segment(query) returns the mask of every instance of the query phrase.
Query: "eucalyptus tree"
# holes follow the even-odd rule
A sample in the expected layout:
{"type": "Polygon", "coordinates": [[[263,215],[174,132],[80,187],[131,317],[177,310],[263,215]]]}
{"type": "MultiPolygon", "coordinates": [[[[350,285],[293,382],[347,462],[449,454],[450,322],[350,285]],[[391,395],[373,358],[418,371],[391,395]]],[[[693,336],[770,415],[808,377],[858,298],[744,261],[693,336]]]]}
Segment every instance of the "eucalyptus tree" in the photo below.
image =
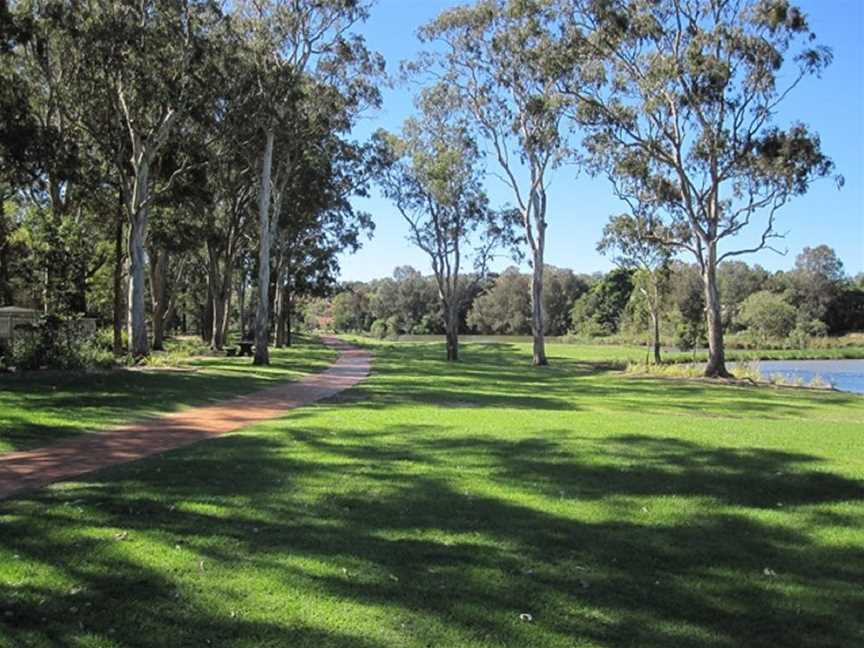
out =
{"type": "Polygon", "coordinates": [[[319,0],[313,3],[302,0],[244,0],[235,4],[235,13],[250,45],[250,52],[258,71],[257,79],[262,108],[256,117],[261,129],[260,170],[258,188],[259,249],[258,296],[255,330],[255,364],[267,364],[270,322],[268,291],[270,287],[272,215],[280,211],[271,204],[271,198],[278,202],[281,188],[285,186],[294,170],[294,160],[277,150],[277,131],[290,132],[292,113],[302,99],[303,83],[307,77],[338,87],[353,100],[353,111],[360,111],[369,103],[378,104],[378,91],[366,78],[384,69],[380,58],[369,53],[361,37],[351,34],[352,28],[367,18],[369,3],[358,0],[319,0]]]}
{"type": "Polygon", "coordinates": [[[774,121],[782,102],[809,76],[818,75],[831,61],[830,49],[817,45],[804,14],[786,0],[616,0],[600,3],[577,0],[561,4],[570,13],[563,48],[592,49],[596,63],[572,66],[575,82],[560,87],[572,100],[574,118],[592,129],[586,143],[596,165],[611,176],[617,195],[654,206],[647,213],[644,229],[652,238],[695,257],[702,273],[709,352],[705,375],[713,377],[727,376],[717,275],[719,262],[773,247],[782,234],[777,228],[777,214],[790,199],[806,192],[812,180],[832,174],[834,165],[821,149],[819,137],[800,122],[781,129],[774,121]],[[581,84],[587,69],[600,83],[594,87],[581,84]]]}
{"type": "Polygon", "coordinates": [[[531,290],[533,347],[533,364],[547,365],[544,340],[543,282],[547,226],[547,191],[553,170],[565,160],[573,161],[564,122],[567,105],[559,91],[560,79],[553,72],[564,68],[548,65],[546,60],[556,45],[559,9],[552,0],[479,0],[476,4],[449,9],[420,30],[421,39],[432,42],[436,49],[410,66],[408,70],[434,76],[449,88],[491,150],[498,170],[495,174],[508,188],[515,202],[530,255],[532,270],[531,290]]]}
{"type": "Polygon", "coordinates": [[[651,343],[655,363],[661,363],[661,341],[660,337],[662,306],[668,286],[672,248],[658,241],[659,230],[656,228],[650,233],[643,231],[644,219],[632,214],[621,214],[610,219],[603,231],[603,236],[597,246],[598,251],[604,254],[614,254],[613,260],[621,268],[635,271],[634,280],[635,287],[644,298],[651,323],[651,343]]]}
{"type": "Polygon", "coordinates": [[[406,120],[401,137],[380,130],[376,135],[381,151],[382,168],[379,181],[385,196],[393,201],[409,228],[409,240],[427,255],[431,263],[443,314],[446,336],[446,356],[448,361],[458,361],[458,343],[460,316],[476,285],[487,277],[488,264],[498,246],[516,244],[511,230],[515,220],[513,213],[491,210],[484,188],[480,152],[467,125],[456,119],[440,95],[448,92],[446,86],[439,86],[423,94],[418,103],[421,115],[406,120]]]}
{"type": "Polygon", "coordinates": [[[169,191],[175,181],[189,170],[189,162],[181,157],[174,158],[175,168],[167,169],[160,158],[179,129],[209,103],[221,87],[217,75],[214,79],[210,51],[222,43],[218,36],[225,23],[216,5],[208,0],[148,0],[138,3],[114,2],[98,3],[78,8],[74,15],[76,22],[73,33],[84,62],[77,79],[81,98],[78,119],[89,132],[89,140],[114,168],[129,228],[129,316],[130,350],[134,356],[143,356],[149,352],[145,311],[146,243],[150,207],[160,194],[169,191]],[[157,188],[155,167],[160,165],[161,179],[157,188]]]}
{"type": "Polygon", "coordinates": [[[352,123],[351,112],[354,100],[330,84],[316,83],[309,78],[307,96],[294,119],[294,130],[303,135],[286,141],[284,148],[293,160],[293,171],[283,184],[275,220],[273,289],[271,293],[276,317],[276,346],[290,345],[292,313],[297,297],[324,296],[335,283],[339,268],[338,254],[359,249],[363,234],[371,234],[373,224],[370,215],[353,207],[350,197],[365,196],[375,168],[371,146],[347,140],[345,136],[352,123]]]}

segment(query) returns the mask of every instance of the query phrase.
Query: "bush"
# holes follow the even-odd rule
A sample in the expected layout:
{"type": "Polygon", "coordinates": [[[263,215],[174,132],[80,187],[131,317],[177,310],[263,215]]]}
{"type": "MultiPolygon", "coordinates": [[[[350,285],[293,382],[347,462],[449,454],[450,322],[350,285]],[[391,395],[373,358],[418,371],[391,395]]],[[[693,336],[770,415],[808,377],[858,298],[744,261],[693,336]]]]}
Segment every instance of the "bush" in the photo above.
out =
{"type": "Polygon", "coordinates": [[[370,328],[370,332],[371,336],[379,339],[383,339],[387,337],[387,323],[383,320],[378,319],[373,322],[370,328]]]}
{"type": "MultiPolygon", "coordinates": [[[[114,335],[113,328],[100,328],[96,333],[94,340],[94,344],[99,348],[113,353],[113,349],[114,335]]],[[[129,348],[128,331],[123,327],[121,334],[121,349],[125,351],[129,348]]]]}
{"type": "Polygon", "coordinates": [[[796,325],[796,309],[786,301],[782,295],[766,291],[760,291],[750,295],[741,305],[740,319],[756,337],[764,341],[770,338],[781,339],[788,337],[796,325]]]}
{"type": "Polygon", "coordinates": [[[41,317],[36,323],[16,326],[15,339],[8,364],[23,370],[46,368],[70,370],[111,366],[113,359],[110,351],[104,351],[95,336],[86,332],[75,319],[64,319],[50,315],[41,317]]]}
{"type": "Polygon", "coordinates": [[[683,351],[689,351],[697,348],[701,348],[707,346],[707,340],[705,336],[704,328],[701,323],[697,324],[685,321],[682,321],[677,324],[673,341],[674,346],[683,351]]]}

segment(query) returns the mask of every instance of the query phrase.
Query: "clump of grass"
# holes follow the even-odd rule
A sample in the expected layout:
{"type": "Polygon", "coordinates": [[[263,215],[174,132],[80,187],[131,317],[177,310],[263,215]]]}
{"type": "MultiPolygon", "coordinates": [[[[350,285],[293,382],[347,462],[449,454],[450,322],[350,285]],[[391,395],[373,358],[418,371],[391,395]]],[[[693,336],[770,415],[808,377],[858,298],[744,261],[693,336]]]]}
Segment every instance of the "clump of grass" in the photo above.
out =
{"type": "Polygon", "coordinates": [[[768,378],[768,382],[773,385],[815,389],[833,389],[833,385],[828,381],[819,376],[814,377],[806,382],[803,377],[799,376],[792,378],[780,373],[772,373],[768,378]]]}
{"type": "MultiPolygon", "coordinates": [[[[625,372],[630,374],[649,375],[673,378],[700,378],[704,376],[705,362],[676,362],[655,364],[643,362],[631,362],[625,367],[625,372]]],[[[754,382],[764,382],[760,371],[758,362],[753,361],[738,364],[731,372],[736,379],[747,380],[754,382]]]]}
{"type": "Polygon", "coordinates": [[[701,377],[704,372],[704,363],[667,363],[655,364],[643,362],[629,362],[625,368],[625,372],[631,374],[646,374],[666,377],[687,378],[692,378],[701,377]]]}

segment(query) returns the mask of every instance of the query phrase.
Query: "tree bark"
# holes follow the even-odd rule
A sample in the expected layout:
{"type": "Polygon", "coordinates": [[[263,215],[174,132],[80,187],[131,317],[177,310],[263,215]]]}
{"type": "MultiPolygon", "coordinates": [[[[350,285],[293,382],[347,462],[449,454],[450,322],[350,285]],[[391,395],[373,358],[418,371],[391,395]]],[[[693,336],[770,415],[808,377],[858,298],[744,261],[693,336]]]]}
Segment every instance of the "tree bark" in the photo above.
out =
{"type": "Polygon", "coordinates": [[[661,358],[660,335],[659,316],[656,307],[651,314],[652,328],[652,339],[654,360],[655,364],[661,364],[661,358]]]}
{"type": "Polygon", "coordinates": [[[705,377],[731,377],[725,366],[725,354],[720,300],[716,276],[716,243],[710,243],[707,247],[707,256],[703,270],[703,276],[705,300],[705,309],[709,351],[709,356],[705,371],[705,377]]]}
{"type": "Polygon", "coordinates": [[[287,286],[283,285],[278,288],[278,294],[276,297],[277,308],[276,309],[276,347],[281,348],[285,346],[286,336],[287,304],[287,296],[288,290],[287,286]]]}
{"type": "Polygon", "coordinates": [[[259,262],[258,285],[259,297],[257,307],[255,326],[255,354],[253,362],[256,365],[269,365],[268,345],[269,341],[269,297],[270,271],[270,219],[269,215],[271,194],[273,149],[275,134],[271,128],[266,134],[266,139],[261,168],[259,203],[259,262]]]}
{"type": "Polygon", "coordinates": [[[290,290],[286,289],[285,302],[284,306],[285,310],[285,339],[284,337],[285,346],[290,347],[292,344],[292,319],[293,301],[291,297],[290,290]]]}
{"type": "Polygon", "coordinates": [[[238,285],[239,316],[240,322],[239,321],[240,338],[244,340],[246,339],[246,314],[245,301],[246,303],[245,294],[245,272],[241,269],[238,285]]]}
{"type": "Polygon", "coordinates": [[[168,309],[167,287],[166,283],[169,260],[168,251],[154,249],[151,253],[151,262],[150,267],[153,334],[152,349],[157,350],[164,350],[164,329],[166,316],[168,309]]]}
{"type": "Polygon", "coordinates": [[[148,216],[147,200],[149,191],[149,160],[143,158],[137,168],[133,191],[129,243],[130,270],[129,285],[129,330],[130,346],[133,357],[142,357],[148,355],[149,349],[147,334],[145,307],[145,250],[144,246],[148,216]]]}
{"type": "Polygon", "coordinates": [[[211,287],[208,282],[207,300],[201,313],[201,337],[203,342],[208,345],[212,344],[213,333],[214,300],[211,287]]]}
{"type": "Polygon", "coordinates": [[[7,225],[4,207],[4,202],[2,196],[0,196],[0,305],[12,305],[13,300],[13,296],[9,279],[9,259],[10,255],[9,242],[9,229],[7,225]]]}
{"type": "Polygon", "coordinates": [[[220,256],[219,251],[213,243],[208,240],[208,279],[209,291],[212,296],[212,303],[213,313],[211,325],[212,329],[211,340],[211,347],[216,350],[222,350],[227,340],[227,336],[230,323],[231,283],[231,259],[226,257],[223,261],[225,265],[220,266],[220,256]]]}
{"type": "Polygon", "coordinates": [[[458,308],[451,306],[447,309],[446,324],[445,322],[447,362],[458,362],[459,351],[458,346],[458,339],[459,317],[458,308]]]}
{"type": "Polygon", "coordinates": [[[124,323],[123,275],[125,258],[124,251],[124,220],[122,195],[121,193],[115,228],[113,279],[113,352],[116,357],[123,353],[123,343],[122,334],[124,323]]]}
{"type": "Polygon", "coordinates": [[[533,343],[533,366],[547,366],[548,362],[545,352],[545,319],[543,309],[543,249],[538,240],[538,246],[533,255],[533,268],[531,286],[532,327],[533,343]]]}

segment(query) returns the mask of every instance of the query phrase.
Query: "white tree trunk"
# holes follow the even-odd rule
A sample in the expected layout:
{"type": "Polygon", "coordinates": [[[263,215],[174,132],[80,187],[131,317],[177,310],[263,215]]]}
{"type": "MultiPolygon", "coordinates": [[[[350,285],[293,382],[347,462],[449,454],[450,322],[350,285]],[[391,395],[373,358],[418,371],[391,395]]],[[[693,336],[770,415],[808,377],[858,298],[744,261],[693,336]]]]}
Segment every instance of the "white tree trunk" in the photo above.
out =
{"type": "Polygon", "coordinates": [[[146,356],[149,352],[146,322],[145,297],[145,269],[146,257],[144,248],[148,218],[147,203],[149,188],[149,161],[144,159],[137,168],[133,189],[129,244],[130,271],[129,278],[129,333],[130,347],[133,357],[146,356]]]}
{"type": "Polygon", "coordinates": [[[726,377],[730,376],[725,364],[725,353],[722,322],[721,306],[716,274],[717,259],[716,242],[707,244],[707,256],[703,272],[706,322],[709,348],[709,357],[705,372],[705,377],[726,377]]]}
{"type": "Polygon", "coordinates": [[[272,183],[272,164],[275,133],[271,128],[266,134],[266,141],[262,161],[259,194],[259,262],[258,285],[259,297],[257,307],[255,327],[255,348],[254,365],[269,365],[269,299],[271,235],[270,228],[270,207],[272,183]]]}

